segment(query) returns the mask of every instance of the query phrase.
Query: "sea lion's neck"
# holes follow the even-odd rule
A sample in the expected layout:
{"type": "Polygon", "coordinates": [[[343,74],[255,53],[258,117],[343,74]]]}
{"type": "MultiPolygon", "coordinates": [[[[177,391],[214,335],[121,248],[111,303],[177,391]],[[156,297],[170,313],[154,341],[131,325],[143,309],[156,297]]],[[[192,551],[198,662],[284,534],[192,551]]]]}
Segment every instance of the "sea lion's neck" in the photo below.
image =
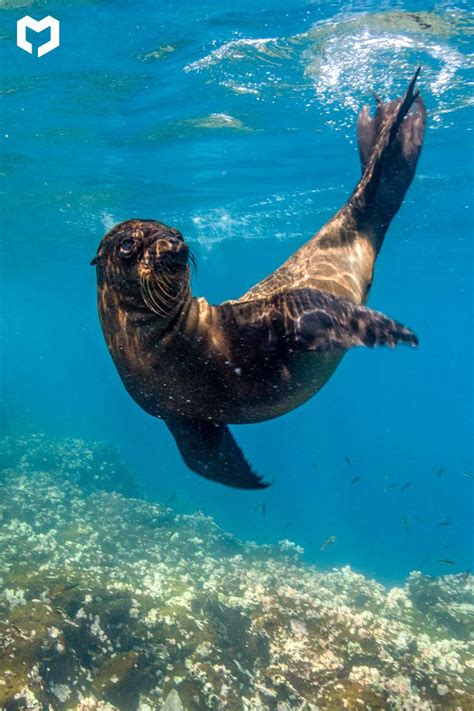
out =
{"type": "Polygon", "coordinates": [[[193,301],[189,285],[173,294],[169,293],[169,300],[166,304],[159,302],[152,294],[146,301],[135,294],[119,292],[105,282],[99,287],[98,294],[99,313],[108,346],[115,358],[127,353],[131,355],[139,347],[139,341],[152,338],[156,344],[167,333],[173,330],[181,323],[187,319],[193,301]]]}
{"type": "Polygon", "coordinates": [[[176,348],[183,347],[188,356],[192,352],[195,358],[204,362],[211,362],[217,350],[223,357],[230,357],[229,342],[222,318],[222,310],[220,306],[212,305],[203,297],[190,297],[186,308],[180,311],[179,317],[168,331],[163,335],[175,339],[176,348]]]}

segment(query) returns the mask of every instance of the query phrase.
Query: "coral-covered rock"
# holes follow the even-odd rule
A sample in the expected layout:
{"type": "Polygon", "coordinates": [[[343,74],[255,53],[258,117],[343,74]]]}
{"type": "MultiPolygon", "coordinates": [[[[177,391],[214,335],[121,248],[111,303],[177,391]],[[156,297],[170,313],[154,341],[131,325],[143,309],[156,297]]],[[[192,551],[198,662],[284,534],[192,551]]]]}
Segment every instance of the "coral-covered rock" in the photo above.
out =
{"type": "Polygon", "coordinates": [[[432,579],[414,571],[404,586],[388,589],[346,567],[323,573],[300,561],[301,548],[287,540],[270,547],[237,541],[203,514],[180,515],[163,506],[131,498],[115,491],[116,453],[107,461],[105,453],[78,441],[59,443],[36,438],[0,442],[0,450],[6,456],[0,482],[0,708],[5,710],[34,709],[125,711],[200,711],[206,709],[267,711],[367,709],[474,709],[474,668],[472,644],[474,585],[469,573],[432,579]]]}

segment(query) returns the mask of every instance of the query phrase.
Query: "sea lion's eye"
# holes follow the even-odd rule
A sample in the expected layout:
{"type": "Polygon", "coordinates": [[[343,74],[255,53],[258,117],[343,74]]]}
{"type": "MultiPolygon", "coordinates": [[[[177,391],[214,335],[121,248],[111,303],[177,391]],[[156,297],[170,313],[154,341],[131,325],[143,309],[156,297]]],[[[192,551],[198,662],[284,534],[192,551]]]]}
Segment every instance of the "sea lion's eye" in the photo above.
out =
{"type": "Polygon", "coordinates": [[[127,237],[125,238],[124,238],[120,244],[119,251],[121,255],[126,256],[130,255],[133,250],[135,244],[135,240],[133,238],[127,237]]]}

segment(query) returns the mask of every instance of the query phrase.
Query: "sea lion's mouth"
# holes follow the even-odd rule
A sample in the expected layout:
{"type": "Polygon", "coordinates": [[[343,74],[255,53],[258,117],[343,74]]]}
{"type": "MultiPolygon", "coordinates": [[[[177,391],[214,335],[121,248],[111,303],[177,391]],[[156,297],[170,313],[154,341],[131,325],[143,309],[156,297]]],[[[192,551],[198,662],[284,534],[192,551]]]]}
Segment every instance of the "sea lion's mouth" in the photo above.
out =
{"type": "Polygon", "coordinates": [[[155,267],[159,272],[161,268],[169,271],[182,271],[186,269],[188,265],[188,251],[185,252],[175,253],[172,255],[163,255],[162,257],[158,257],[155,261],[155,267]]]}
{"type": "Polygon", "coordinates": [[[174,278],[180,273],[187,271],[189,268],[187,255],[171,255],[166,254],[162,255],[145,255],[139,266],[139,275],[144,277],[153,281],[161,281],[168,282],[174,278]]]}

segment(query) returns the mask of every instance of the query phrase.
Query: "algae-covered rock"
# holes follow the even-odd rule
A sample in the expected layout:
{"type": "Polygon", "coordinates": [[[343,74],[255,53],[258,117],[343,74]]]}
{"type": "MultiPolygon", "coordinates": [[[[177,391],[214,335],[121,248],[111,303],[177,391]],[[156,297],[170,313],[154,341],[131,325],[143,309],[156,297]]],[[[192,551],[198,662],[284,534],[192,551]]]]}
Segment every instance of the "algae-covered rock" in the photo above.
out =
{"type": "Polygon", "coordinates": [[[434,627],[441,629],[444,635],[454,631],[459,639],[474,640],[474,627],[472,623],[474,618],[474,601],[472,595],[472,576],[468,573],[452,576],[444,576],[440,578],[433,578],[425,576],[418,572],[414,572],[409,576],[407,584],[411,600],[417,609],[424,615],[426,620],[434,627]]]}
{"type": "Polygon", "coordinates": [[[131,651],[109,657],[98,671],[92,683],[92,689],[97,697],[126,708],[136,708],[139,702],[139,691],[142,686],[146,668],[146,661],[136,652],[131,651]]]}
{"type": "Polygon", "coordinates": [[[184,711],[184,708],[181,702],[180,696],[176,690],[172,689],[167,696],[163,703],[162,707],[162,711],[184,711]]]}
{"type": "Polygon", "coordinates": [[[121,461],[116,448],[107,443],[101,442],[86,444],[83,440],[70,438],[62,441],[54,441],[39,434],[22,438],[10,436],[0,440],[0,481],[3,474],[10,469],[26,474],[30,472],[47,472],[72,484],[77,484],[85,493],[98,490],[117,491],[132,496],[137,493],[132,477],[121,461]]]}
{"type": "Polygon", "coordinates": [[[301,561],[301,549],[289,540],[270,547],[241,542],[221,530],[212,519],[202,514],[179,515],[167,508],[103,489],[102,481],[112,488],[117,453],[75,441],[49,443],[44,437],[9,439],[0,442],[5,457],[0,486],[0,709],[135,711],[265,710],[270,711],[364,709],[401,709],[427,711],[474,708],[473,615],[474,593],[473,577],[467,574],[430,578],[414,571],[404,585],[388,589],[346,567],[323,573],[301,561]]]}
{"type": "Polygon", "coordinates": [[[0,685],[0,708],[15,708],[14,703],[17,697],[22,697],[26,688],[38,701],[45,700],[44,688],[47,683],[53,684],[64,678],[70,665],[69,655],[66,650],[63,629],[67,622],[59,610],[38,600],[18,602],[19,596],[10,595],[11,609],[8,619],[0,625],[1,642],[0,649],[0,677],[3,681],[0,685]]]}

